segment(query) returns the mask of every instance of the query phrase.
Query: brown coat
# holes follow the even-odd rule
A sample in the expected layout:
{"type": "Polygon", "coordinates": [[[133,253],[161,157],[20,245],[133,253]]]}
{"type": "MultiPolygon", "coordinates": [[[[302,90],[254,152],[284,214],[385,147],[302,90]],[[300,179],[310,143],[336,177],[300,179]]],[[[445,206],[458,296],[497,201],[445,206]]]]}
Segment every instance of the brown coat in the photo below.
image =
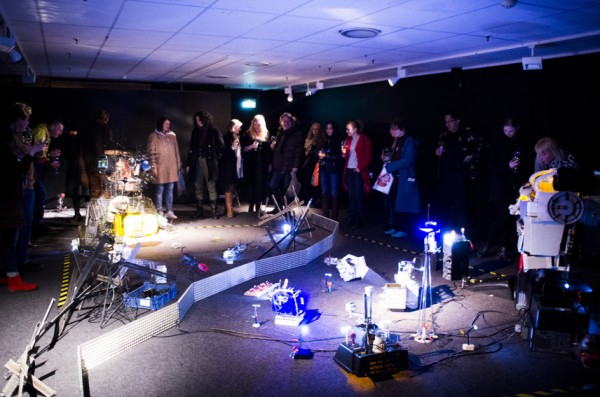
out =
{"type": "Polygon", "coordinates": [[[178,172],[181,167],[181,163],[178,145],[175,133],[171,131],[165,134],[156,130],[149,135],[147,148],[152,167],[152,173],[154,177],[153,184],[161,184],[174,182],[178,182],[178,172]]]}

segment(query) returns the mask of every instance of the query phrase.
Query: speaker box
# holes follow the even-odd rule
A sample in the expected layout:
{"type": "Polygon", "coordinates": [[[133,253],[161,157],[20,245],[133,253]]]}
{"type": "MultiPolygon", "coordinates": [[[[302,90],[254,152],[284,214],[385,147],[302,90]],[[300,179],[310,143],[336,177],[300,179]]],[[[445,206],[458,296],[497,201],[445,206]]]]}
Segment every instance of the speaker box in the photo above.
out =
{"type": "Polygon", "coordinates": [[[544,330],[571,333],[579,333],[585,331],[589,322],[589,317],[585,314],[577,313],[575,302],[568,298],[553,296],[546,296],[534,295],[532,299],[530,312],[532,317],[531,320],[532,327],[537,330],[544,330]]]}
{"type": "Polygon", "coordinates": [[[468,240],[460,241],[454,242],[450,245],[444,245],[443,266],[442,277],[447,280],[460,280],[464,277],[468,277],[469,273],[469,261],[472,256],[472,243],[468,240]]]}
{"type": "Polygon", "coordinates": [[[574,334],[566,332],[548,331],[543,330],[531,329],[530,348],[531,351],[539,352],[554,353],[568,354],[574,351],[572,347],[577,340],[576,336],[574,334]]]}
{"type": "Polygon", "coordinates": [[[366,376],[373,378],[384,378],[400,371],[408,368],[408,351],[403,349],[396,349],[379,353],[365,353],[361,346],[340,344],[336,353],[334,359],[339,365],[347,371],[361,377],[366,376]]]}

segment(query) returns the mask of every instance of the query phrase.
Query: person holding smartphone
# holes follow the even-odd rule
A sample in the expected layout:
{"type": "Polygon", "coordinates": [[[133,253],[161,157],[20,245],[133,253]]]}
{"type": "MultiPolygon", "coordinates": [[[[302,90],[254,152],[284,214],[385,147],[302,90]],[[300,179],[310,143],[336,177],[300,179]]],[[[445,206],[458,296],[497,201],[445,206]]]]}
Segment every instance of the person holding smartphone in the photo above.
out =
{"type": "Polygon", "coordinates": [[[491,213],[490,225],[483,247],[477,252],[478,256],[484,258],[496,253],[500,259],[507,259],[507,247],[513,243],[516,236],[513,216],[509,214],[508,206],[516,201],[519,195],[519,189],[527,180],[529,176],[533,171],[533,164],[531,156],[526,155],[530,152],[529,147],[520,131],[520,122],[515,116],[509,115],[504,118],[502,126],[502,133],[497,135],[493,138],[487,164],[487,168],[490,178],[488,197],[491,213]]]}

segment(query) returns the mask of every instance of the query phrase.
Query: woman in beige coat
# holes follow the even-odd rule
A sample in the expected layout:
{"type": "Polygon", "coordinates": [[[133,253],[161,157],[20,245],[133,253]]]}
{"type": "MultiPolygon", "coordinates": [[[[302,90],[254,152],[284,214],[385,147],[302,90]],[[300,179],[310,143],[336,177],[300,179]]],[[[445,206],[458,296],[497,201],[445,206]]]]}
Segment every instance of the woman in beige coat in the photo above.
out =
{"type": "Polygon", "coordinates": [[[178,173],[181,167],[181,163],[178,145],[175,133],[170,130],[171,124],[171,120],[166,116],[161,116],[156,123],[156,129],[148,136],[148,151],[151,161],[152,182],[155,187],[155,205],[159,214],[164,216],[169,219],[178,219],[173,210],[173,189],[174,185],[178,180],[178,173]],[[165,195],[166,215],[163,210],[163,195],[165,195]]]}

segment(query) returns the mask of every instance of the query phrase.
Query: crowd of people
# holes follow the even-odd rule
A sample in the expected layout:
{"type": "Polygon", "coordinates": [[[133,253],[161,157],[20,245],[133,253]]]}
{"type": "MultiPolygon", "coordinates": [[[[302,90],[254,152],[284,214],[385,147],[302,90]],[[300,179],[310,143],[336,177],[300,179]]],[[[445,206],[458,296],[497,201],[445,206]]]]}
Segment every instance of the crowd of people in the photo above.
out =
{"type": "MultiPolygon", "coordinates": [[[[203,210],[206,199],[210,207],[210,217],[217,220],[221,215],[218,205],[219,192],[223,192],[226,217],[234,218],[233,200],[241,196],[248,202],[248,213],[259,213],[269,203],[273,206],[272,213],[277,213],[297,197],[320,209],[322,215],[338,221],[343,228],[361,228],[370,216],[367,199],[377,180],[374,159],[380,159],[389,184],[381,200],[386,211],[383,233],[393,238],[401,238],[415,233],[424,207],[422,188],[424,183],[435,183],[435,213],[444,228],[457,230],[473,227],[476,218],[485,211],[488,225],[478,256],[484,257],[494,254],[505,258],[507,247],[514,243],[514,220],[507,209],[518,197],[519,189],[533,172],[550,168],[575,168],[579,166],[574,156],[561,148],[555,138],[541,138],[533,147],[522,132],[519,120],[513,115],[507,116],[489,141],[464,126],[460,113],[447,111],[442,120],[445,126],[434,147],[423,149],[407,118],[397,117],[389,121],[389,137],[380,153],[373,153],[372,136],[364,131],[364,122],[355,119],[345,122],[343,131],[331,120],[324,123],[312,122],[306,132],[297,117],[287,112],[280,115],[277,130],[269,130],[264,115],[254,115],[245,131],[241,120],[231,119],[221,133],[210,112],[202,110],[193,114],[193,125],[186,158],[183,162],[177,136],[171,129],[172,121],[167,115],[160,116],[146,143],[153,202],[159,214],[170,220],[178,219],[173,207],[175,187],[188,180],[193,184],[196,210],[192,218],[199,219],[206,216],[203,210]],[[427,181],[419,180],[418,157],[427,153],[437,160],[437,177],[427,181]],[[342,195],[347,205],[346,216],[340,220],[340,203],[342,195]]],[[[63,157],[66,161],[65,191],[75,210],[74,221],[80,223],[82,202],[101,197],[106,188],[98,159],[115,143],[109,123],[110,115],[104,110],[99,111],[94,121],[80,130],[59,120],[29,128],[30,106],[16,102],[10,112],[9,134],[5,136],[2,157],[5,185],[15,188],[1,198],[6,210],[0,215],[1,283],[7,284],[10,291],[28,291],[38,288],[21,280],[19,271],[38,271],[42,266],[31,262],[28,254],[32,232],[44,226],[43,216],[46,199],[45,174],[63,157]],[[66,130],[62,151],[53,143],[66,130]]]]}

